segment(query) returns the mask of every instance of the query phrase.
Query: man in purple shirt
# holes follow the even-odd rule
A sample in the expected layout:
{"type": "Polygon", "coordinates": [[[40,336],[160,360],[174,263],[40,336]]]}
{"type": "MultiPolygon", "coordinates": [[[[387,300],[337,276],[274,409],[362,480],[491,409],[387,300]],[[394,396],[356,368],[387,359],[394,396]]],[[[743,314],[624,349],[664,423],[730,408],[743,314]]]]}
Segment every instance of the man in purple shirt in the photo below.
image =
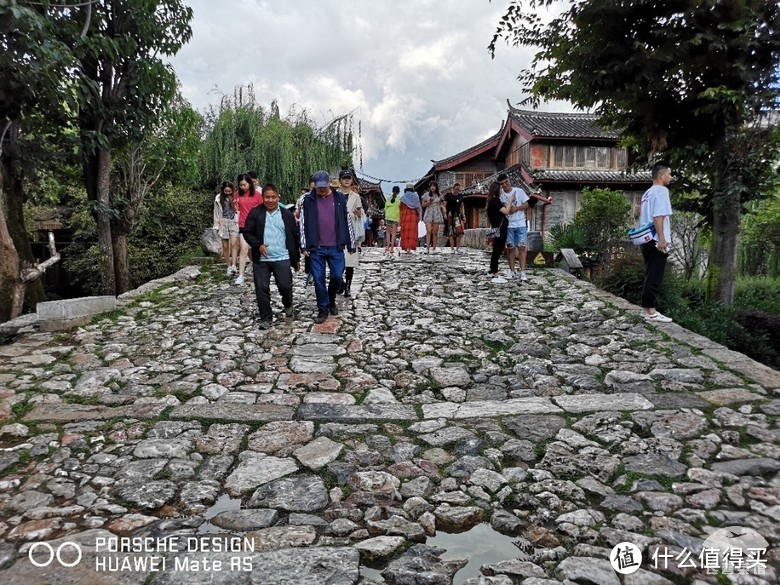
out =
{"type": "Polygon", "coordinates": [[[324,171],[319,171],[313,175],[314,189],[303,197],[300,218],[301,248],[305,257],[311,258],[311,268],[317,301],[318,313],[314,319],[315,323],[323,323],[329,315],[337,315],[336,295],[341,286],[345,265],[344,248],[353,254],[355,250],[355,241],[354,230],[347,211],[346,199],[342,193],[331,189],[329,174],[324,171]],[[326,287],[325,270],[326,263],[330,272],[330,277],[326,287]]]}

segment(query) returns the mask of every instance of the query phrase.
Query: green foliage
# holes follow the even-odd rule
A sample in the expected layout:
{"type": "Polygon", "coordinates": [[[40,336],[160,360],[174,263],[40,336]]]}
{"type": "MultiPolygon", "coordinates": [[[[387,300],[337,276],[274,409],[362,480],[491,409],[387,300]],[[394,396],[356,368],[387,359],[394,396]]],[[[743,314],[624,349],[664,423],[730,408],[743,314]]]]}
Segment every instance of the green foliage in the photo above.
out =
{"type": "MultiPolygon", "coordinates": [[[[687,281],[675,275],[668,266],[658,295],[657,306],[665,314],[671,317],[680,325],[727,347],[745,354],[764,363],[778,365],[778,354],[765,332],[756,328],[748,329],[739,324],[740,309],[713,302],[706,302],[705,284],[701,281],[687,281]]],[[[598,276],[596,282],[600,287],[637,305],[641,305],[641,295],[644,278],[644,265],[639,251],[632,247],[623,255],[612,260],[598,276]]],[[[768,313],[777,314],[780,295],[780,279],[762,282],[755,279],[738,281],[735,304],[742,308],[759,309],[768,313]]]]}
{"type": "Polygon", "coordinates": [[[547,241],[552,252],[557,252],[564,248],[570,248],[579,253],[584,252],[588,247],[588,242],[585,234],[582,228],[574,223],[568,224],[558,224],[554,225],[549,229],[547,241]]]}
{"type": "Polygon", "coordinates": [[[623,192],[608,189],[590,188],[584,188],[580,210],[578,211],[574,221],[575,226],[579,227],[585,237],[589,249],[599,252],[605,252],[617,245],[624,243],[626,238],[625,233],[630,224],[630,214],[631,208],[628,200],[623,192]]]}
{"type": "MultiPolygon", "coordinates": [[[[130,267],[134,286],[171,274],[183,267],[182,261],[193,248],[200,246],[200,238],[204,229],[211,224],[212,198],[210,193],[199,192],[180,186],[173,186],[166,183],[158,188],[149,195],[128,242],[130,267]]],[[[100,252],[95,242],[95,224],[83,206],[71,217],[71,226],[74,230],[74,242],[66,251],[64,261],[83,290],[89,294],[98,294],[101,289],[100,270],[98,260],[100,252]]]]}
{"type": "MultiPolygon", "coordinates": [[[[644,264],[639,247],[634,246],[624,249],[621,255],[613,257],[595,279],[595,283],[602,288],[635,304],[641,305],[641,296],[644,280],[644,264]]],[[[665,314],[671,314],[685,308],[682,286],[682,280],[677,278],[672,272],[671,268],[667,263],[667,268],[657,299],[658,308],[665,314]]]]}
{"type": "Polygon", "coordinates": [[[698,0],[660,0],[652,2],[615,2],[611,0],[567,0],[559,14],[550,20],[548,8],[559,4],[557,0],[512,0],[489,46],[492,52],[501,38],[515,45],[537,48],[531,66],[519,75],[529,97],[525,102],[537,105],[543,100],[568,100],[580,109],[594,110],[605,127],[618,130],[642,161],[662,155],[671,163],[685,191],[698,190],[703,197],[693,200],[713,231],[710,255],[710,293],[730,304],[736,273],[737,220],[743,202],[770,194],[778,178],[776,153],[780,139],[778,130],[764,127],[763,113],[780,107],[780,3],[763,0],[745,0],[738,2],[702,2],[698,0]],[[713,67],[712,63],[728,63],[728,67],[713,67]]]}
{"type": "Polygon", "coordinates": [[[775,195],[773,198],[752,204],[749,212],[743,216],[742,221],[740,238],[739,263],[740,275],[763,275],[773,277],[780,276],[780,195],[775,195]]]}
{"type": "Polygon", "coordinates": [[[318,128],[305,111],[291,110],[286,118],[281,118],[274,103],[267,110],[255,102],[253,91],[251,86],[236,88],[233,98],[224,97],[218,112],[213,110],[208,115],[207,130],[200,157],[201,181],[204,187],[215,190],[224,179],[234,181],[238,174],[253,170],[258,172],[261,183],[272,182],[279,187],[283,202],[295,202],[301,187],[308,186],[308,178],[317,170],[334,170],[343,166],[351,166],[352,144],[352,115],[348,114],[336,118],[323,128],[318,128]]]}

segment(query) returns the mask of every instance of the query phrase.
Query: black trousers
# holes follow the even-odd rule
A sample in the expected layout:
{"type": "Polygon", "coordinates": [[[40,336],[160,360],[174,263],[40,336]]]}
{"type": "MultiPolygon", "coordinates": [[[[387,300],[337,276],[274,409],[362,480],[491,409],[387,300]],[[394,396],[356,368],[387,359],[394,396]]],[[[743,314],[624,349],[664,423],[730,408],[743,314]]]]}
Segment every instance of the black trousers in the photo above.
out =
{"type": "Polygon", "coordinates": [[[652,241],[641,245],[641,252],[644,260],[645,268],[645,275],[642,293],[642,308],[656,307],[656,298],[662,282],[667,261],[668,255],[662,252],[657,249],[654,241],[652,241]]]}
{"type": "Polygon", "coordinates": [[[508,225],[505,220],[500,227],[500,233],[499,237],[493,239],[493,245],[490,263],[490,273],[494,274],[498,273],[498,269],[499,261],[504,249],[506,243],[508,231],[508,225]]]}
{"type": "Polygon", "coordinates": [[[293,279],[291,265],[289,260],[270,262],[253,262],[253,276],[260,320],[272,320],[270,289],[270,278],[272,273],[283,302],[285,308],[292,306],[293,298],[293,279]]]}

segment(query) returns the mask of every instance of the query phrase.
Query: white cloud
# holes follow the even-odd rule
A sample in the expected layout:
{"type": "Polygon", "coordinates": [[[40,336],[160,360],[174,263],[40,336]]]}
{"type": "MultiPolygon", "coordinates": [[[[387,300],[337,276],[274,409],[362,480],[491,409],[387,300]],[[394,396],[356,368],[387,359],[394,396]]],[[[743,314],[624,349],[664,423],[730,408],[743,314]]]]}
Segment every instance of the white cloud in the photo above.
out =
{"type": "Polygon", "coordinates": [[[276,99],[282,114],[294,107],[305,107],[320,126],[336,116],[353,111],[356,139],[358,120],[363,128],[359,151],[354,154],[357,167],[362,152],[363,170],[367,175],[393,180],[406,180],[421,176],[430,168],[430,159],[440,159],[456,153],[495,133],[506,115],[506,98],[515,103],[523,97],[517,75],[528,62],[533,51],[501,46],[492,60],[487,48],[505,5],[487,0],[440,1],[436,0],[325,0],[311,1],[269,0],[189,0],[194,10],[193,38],[172,60],[186,98],[199,110],[220,104],[220,92],[231,95],[237,85],[253,84],[257,101],[264,106],[276,99]]]}

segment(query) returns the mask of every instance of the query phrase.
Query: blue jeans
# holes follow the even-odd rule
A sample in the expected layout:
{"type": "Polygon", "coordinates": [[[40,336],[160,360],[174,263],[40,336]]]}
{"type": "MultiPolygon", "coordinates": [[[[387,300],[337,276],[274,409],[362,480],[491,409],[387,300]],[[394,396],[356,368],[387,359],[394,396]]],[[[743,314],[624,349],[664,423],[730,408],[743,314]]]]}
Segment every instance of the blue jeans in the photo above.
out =
{"type": "Polygon", "coordinates": [[[341,248],[334,246],[322,246],[310,251],[311,265],[311,272],[314,282],[317,304],[319,312],[328,312],[331,304],[335,304],[335,298],[341,286],[345,265],[345,257],[344,252],[341,248]],[[331,273],[327,287],[325,281],[325,270],[326,262],[331,273]]]}

